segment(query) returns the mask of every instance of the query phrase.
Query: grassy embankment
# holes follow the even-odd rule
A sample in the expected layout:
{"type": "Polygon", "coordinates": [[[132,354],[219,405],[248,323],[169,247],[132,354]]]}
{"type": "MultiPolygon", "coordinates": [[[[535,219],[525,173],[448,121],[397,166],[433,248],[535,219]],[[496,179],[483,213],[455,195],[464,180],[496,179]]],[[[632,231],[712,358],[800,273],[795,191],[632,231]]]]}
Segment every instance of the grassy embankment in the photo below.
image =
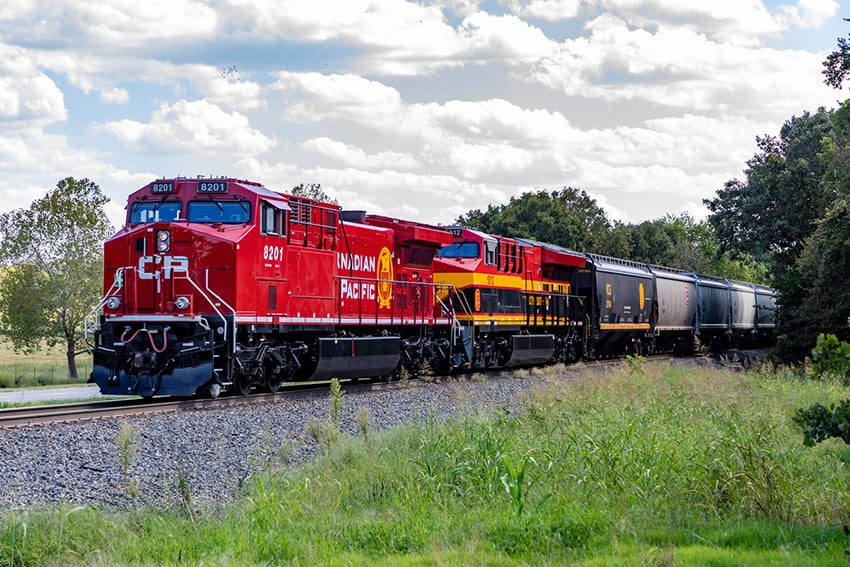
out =
{"type": "MultiPolygon", "coordinates": [[[[580,380],[552,380],[534,392],[521,415],[484,416],[472,410],[468,417],[446,424],[431,423],[380,433],[370,432],[364,414],[358,414],[361,435],[327,444],[324,457],[301,467],[282,466],[250,481],[243,499],[218,511],[193,510],[186,494],[168,510],[133,512],[106,511],[90,507],[7,511],[0,515],[0,565],[86,564],[297,565],[588,565],[846,565],[850,539],[843,527],[850,522],[850,448],[834,440],[813,448],[804,448],[801,433],[790,419],[797,408],[849,398],[847,389],[835,384],[810,382],[790,372],[769,373],[637,364],[605,375],[590,373],[580,380]]],[[[452,388],[458,401],[474,409],[475,399],[463,399],[462,388],[452,388]]]]}

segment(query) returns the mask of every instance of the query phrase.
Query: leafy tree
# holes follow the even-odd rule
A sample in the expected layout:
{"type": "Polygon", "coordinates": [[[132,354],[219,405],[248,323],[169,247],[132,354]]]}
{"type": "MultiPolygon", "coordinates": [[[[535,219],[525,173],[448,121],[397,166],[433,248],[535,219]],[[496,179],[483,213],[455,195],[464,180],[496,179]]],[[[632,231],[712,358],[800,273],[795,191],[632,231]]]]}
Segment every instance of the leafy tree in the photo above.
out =
{"type": "Polygon", "coordinates": [[[828,140],[834,137],[833,112],[821,108],[814,115],[806,112],[785,122],[778,138],[770,136],[756,138],[759,150],[747,163],[746,182],[735,179],[727,182],[714,199],[704,201],[712,213],[707,219],[717,232],[722,252],[729,251],[733,257],[750,256],[766,265],[771,277],[771,282],[779,291],[779,331],[784,340],[779,355],[786,360],[800,360],[812,347],[818,331],[802,320],[815,324],[815,314],[804,312],[815,305],[802,306],[811,284],[804,281],[809,277],[798,262],[817,226],[837,197],[835,190],[826,182],[827,166],[822,156],[828,140]]]}
{"type": "MultiPolygon", "coordinates": [[[[840,89],[847,78],[850,74],[850,45],[845,38],[837,38],[838,49],[828,55],[827,59],[823,63],[825,69],[821,72],[825,75],[824,83],[836,89],[840,89]]],[[[845,18],[845,21],[850,21],[850,19],[845,18]]]]}
{"type": "Polygon", "coordinates": [[[674,251],[676,234],[672,234],[671,226],[664,218],[652,221],[647,221],[631,226],[630,235],[631,250],[627,257],[634,261],[673,267],[675,263],[674,251]]]}
{"type": "Polygon", "coordinates": [[[842,292],[843,285],[850,277],[850,160],[850,100],[834,112],[831,119],[832,127],[831,136],[824,140],[821,156],[825,169],[822,185],[834,200],[808,241],[796,265],[801,300],[794,305],[795,309],[792,313],[797,324],[792,337],[802,347],[807,347],[820,332],[832,333],[844,340],[850,340],[850,328],[847,321],[850,316],[850,296],[842,292]]]}
{"type": "Polygon", "coordinates": [[[746,181],[735,179],[726,182],[723,188],[717,191],[717,198],[703,200],[712,212],[708,220],[717,232],[722,251],[729,250],[736,254],[747,253],[758,259],[767,261],[771,269],[781,272],[791,267],[803,248],[806,238],[814,231],[816,221],[822,217],[833,196],[821,184],[825,169],[819,157],[823,139],[831,134],[831,113],[821,108],[814,116],[807,112],[800,117],[793,117],[783,125],[778,138],[767,135],[756,139],[760,151],[747,162],[746,181]]]}
{"type": "Polygon", "coordinates": [[[801,301],[789,305],[787,314],[795,321],[794,328],[787,330],[794,345],[801,349],[809,348],[818,334],[822,332],[834,334],[843,340],[850,340],[850,329],[847,322],[850,317],[850,296],[845,291],[846,282],[850,280],[850,202],[842,198],[829,211],[812,236],[797,265],[801,301]]]}
{"type": "Polygon", "coordinates": [[[744,256],[733,258],[726,252],[721,252],[716,234],[712,226],[705,221],[696,222],[688,213],[677,216],[668,215],[662,218],[633,225],[621,225],[615,228],[623,233],[630,246],[622,256],[637,261],[680,269],[688,271],[753,282],[766,282],[766,268],[744,256]]]}
{"type": "Polygon", "coordinates": [[[550,192],[543,190],[525,193],[517,197],[512,197],[507,204],[498,206],[490,205],[486,211],[474,210],[456,219],[457,224],[474,227],[490,233],[527,238],[559,245],[571,249],[609,254],[608,236],[612,228],[603,210],[586,192],[570,187],[565,188],[550,192]]]}
{"type": "Polygon", "coordinates": [[[804,445],[811,446],[831,438],[842,439],[846,444],[850,444],[850,400],[843,400],[837,406],[833,404],[828,408],[819,403],[815,404],[807,409],[798,409],[792,420],[803,429],[804,437],[804,445]]]}
{"type": "Polygon", "coordinates": [[[65,341],[69,375],[73,380],[78,378],[75,360],[76,347],[81,338],[83,319],[100,298],[102,291],[102,244],[112,231],[103,209],[107,199],[96,184],[86,179],[77,180],[69,177],[58,182],[57,187],[32,204],[29,209],[19,209],[0,215],[0,261],[9,266],[0,284],[0,332],[11,340],[14,349],[26,353],[36,352],[44,341],[50,345],[65,341]]]}
{"type": "Polygon", "coordinates": [[[339,204],[337,200],[327,194],[320,184],[309,184],[301,183],[293,188],[291,194],[297,196],[313,199],[320,202],[332,204],[339,204]]]}

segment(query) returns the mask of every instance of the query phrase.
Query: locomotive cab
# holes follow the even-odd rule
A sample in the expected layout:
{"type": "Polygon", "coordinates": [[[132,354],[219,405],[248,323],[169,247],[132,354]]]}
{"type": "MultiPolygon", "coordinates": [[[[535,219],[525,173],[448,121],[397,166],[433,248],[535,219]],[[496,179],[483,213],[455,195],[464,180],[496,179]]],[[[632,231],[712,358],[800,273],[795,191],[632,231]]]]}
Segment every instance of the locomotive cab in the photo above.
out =
{"type": "Polygon", "coordinates": [[[250,182],[231,179],[176,179],[156,180],[129,197],[125,226],[104,244],[104,298],[99,306],[100,322],[94,335],[92,379],[105,394],[120,394],[192,396],[202,385],[214,394],[232,383],[230,367],[217,361],[232,359],[236,349],[235,326],[241,310],[256,300],[237,285],[237,276],[248,274],[258,278],[263,270],[280,274],[284,246],[275,247],[271,260],[259,268],[245,263],[238,252],[245,248],[254,248],[280,234],[289,206],[282,197],[250,182]],[[248,238],[257,229],[263,235],[258,239],[248,238]]]}

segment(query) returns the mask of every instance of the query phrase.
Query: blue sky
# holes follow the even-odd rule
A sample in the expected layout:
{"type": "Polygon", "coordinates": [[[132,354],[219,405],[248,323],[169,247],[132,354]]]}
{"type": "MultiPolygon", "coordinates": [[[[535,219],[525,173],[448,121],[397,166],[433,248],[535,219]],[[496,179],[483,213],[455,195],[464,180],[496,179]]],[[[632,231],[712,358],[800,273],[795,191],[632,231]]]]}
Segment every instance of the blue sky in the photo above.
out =
{"type": "Polygon", "coordinates": [[[436,223],[449,223],[468,210],[499,204],[526,191],[574,186],[591,193],[612,219],[633,222],[686,212],[700,219],[706,214],[702,201],[742,172],[759,135],[776,134],[785,120],[820,106],[835,107],[846,95],[822,84],[822,60],[850,30],[850,5],[832,0],[486,0],[311,0],[147,0],[86,0],[43,2],[20,0],[0,16],[0,210],[25,207],[67,176],[86,177],[98,183],[112,200],[108,211],[113,224],[120,225],[127,194],[158,176],[231,175],[261,182],[282,192],[302,182],[319,183],[345,207],[436,223]]]}

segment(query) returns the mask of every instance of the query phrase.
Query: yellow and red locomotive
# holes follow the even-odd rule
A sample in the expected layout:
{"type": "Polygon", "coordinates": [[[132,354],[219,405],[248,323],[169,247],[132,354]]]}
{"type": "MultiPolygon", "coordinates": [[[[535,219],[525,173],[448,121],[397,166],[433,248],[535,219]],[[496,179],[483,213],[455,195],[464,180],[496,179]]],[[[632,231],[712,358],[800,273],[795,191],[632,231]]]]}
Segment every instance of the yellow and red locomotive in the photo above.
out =
{"type": "Polygon", "coordinates": [[[337,205],[271,191],[257,183],[230,178],[158,179],[129,195],[125,226],[104,244],[105,295],[93,312],[92,377],[104,394],[152,396],[218,395],[226,390],[246,394],[256,387],[275,392],[285,380],[398,376],[404,367],[414,375],[426,365],[439,374],[462,369],[506,368],[659,351],[688,351],[697,340],[714,347],[772,341],[775,327],[776,292],[770,288],[575,251],[527,239],[498,236],[463,227],[442,227],[342,209],[337,205]]]}
{"type": "Polygon", "coordinates": [[[579,270],[586,266],[587,256],[560,247],[528,240],[489,235],[469,228],[448,228],[454,236],[454,243],[439,250],[433,266],[434,282],[445,285],[440,288],[451,302],[460,328],[465,360],[474,368],[507,367],[559,361],[576,361],[581,355],[584,342],[585,307],[583,298],[573,293],[579,270]]]}

